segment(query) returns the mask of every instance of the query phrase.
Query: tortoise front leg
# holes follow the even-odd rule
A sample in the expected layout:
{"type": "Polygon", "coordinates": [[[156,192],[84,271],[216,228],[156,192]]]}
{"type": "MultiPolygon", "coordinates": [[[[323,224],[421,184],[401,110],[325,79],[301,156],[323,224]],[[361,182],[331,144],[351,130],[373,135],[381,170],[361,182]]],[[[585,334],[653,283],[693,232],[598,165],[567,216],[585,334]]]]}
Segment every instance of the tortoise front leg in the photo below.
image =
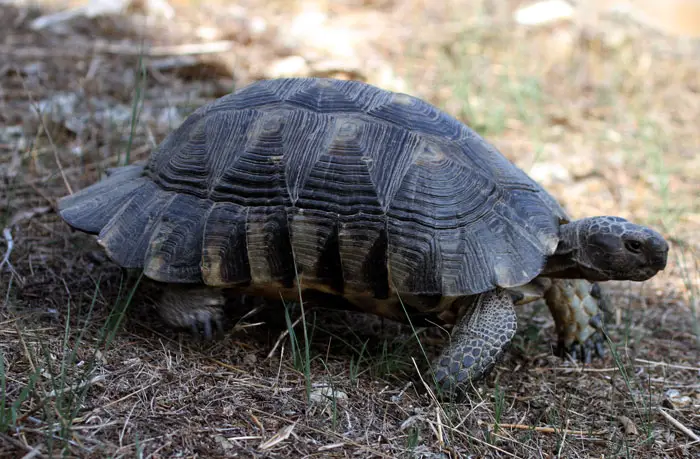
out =
{"type": "Polygon", "coordinates": [[[433,370],[438,384],[447,395],[465,392],[472,382],[475,382],[487,375],[502,356],[515,333],[517,328],[517,320],[510,292],[500,289],[479,294],[476,300],[465,297],[465,301],[474,301],[473,305],[466,307],[464,313],[455,325],[450,342],[435,361],[433,370]]]}

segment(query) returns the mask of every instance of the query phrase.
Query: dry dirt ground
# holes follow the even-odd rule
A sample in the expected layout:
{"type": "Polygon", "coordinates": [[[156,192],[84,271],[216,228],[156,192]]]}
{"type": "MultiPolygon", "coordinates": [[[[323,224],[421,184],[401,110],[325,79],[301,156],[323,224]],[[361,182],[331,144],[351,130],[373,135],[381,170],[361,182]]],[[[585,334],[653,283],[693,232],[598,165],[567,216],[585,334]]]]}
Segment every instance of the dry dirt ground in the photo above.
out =
{"type": "Polygon", "coordinates": [[[51,24],[32,22],[51,10],[2,4],[0,26],[0,229],[4,228],[1,254],[10,254],[0,271],[0,457],[697,457],[700,453],[700,361],[697,311],[700,255],[700,72],[697,47],[612,18],[595,29],[566,22],[531,29],[515,25],[510,18],[515,2],[416,1],[248,2],[171,2],[175,16],[145,21],[137,8],[124,15],[72,19],[51,24]],[[300,311],[242,318],[234,330],[215,343],[202,343],[162,327],[152,309],[152,296],[106,259],[92,238],[69,230],[54,213],[56,198],[95,182],[106,167],[143,158],[195,107],[257,78],[285,75],[322,75],[357,78],[424,97],[476,128],[556,195],[573,215],[583,216],[612,213],[656,226],[673,242],[668,269],[650,282],[606,284],[613,306],[607,325],[611,341],[606,356],[587,365],[554,356],[554,322],[540,303],[522,309],[518,333],[507,356],[469,399],[455,404],[436,403],[417,376],[427,363],[415,335],[431,357],[441,342],[429,333],[353,315],[313,311],[278,343],[278,338],[300,311]],[[175,44],[211,43],[193,54],[175,44]]]}

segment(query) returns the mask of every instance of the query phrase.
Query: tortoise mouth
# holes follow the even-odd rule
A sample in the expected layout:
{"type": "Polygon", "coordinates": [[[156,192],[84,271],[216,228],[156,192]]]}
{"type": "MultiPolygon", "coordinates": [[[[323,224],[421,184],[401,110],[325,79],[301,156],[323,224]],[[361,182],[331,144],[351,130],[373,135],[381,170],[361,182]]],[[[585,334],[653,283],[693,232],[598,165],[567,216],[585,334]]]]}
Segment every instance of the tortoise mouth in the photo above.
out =
{"type": "Polygon", "coordinates": [[[617,271],[607,271],[581,267],[581,277],[593,282],[616,281],[635,281],[639,282],[648,280],[663,270],[664,266],[665,265],[656,264],[652,265],[641,266],[633,270],[617,271]]]}
{"type": "Polygon", "coordinates": [[[663,251],[658,251],[652,254],[651,258],[651,265],[650,269],[654,269],[658,271],[662,271],[666,268],[668,255],[668,250],[661,250],[663,251]]]}
{"type": "Polygon", "coordinates": [[[664,264],[655,264],[644,269],[640,271],[639,280],[647,280],[653,277],[660,272],[664,270],[666,264],[664,260],[664,264]]]}
{"type": "Polygon", "coordinates": [[[628,271],[620,273],[616,275],[611,276],[610,280],[623,280],[635,281],[639,282],[649,280],[665,268],[665,263],[661,264],[655,264],[650,265],[642,266],[632,271],[628,271]]]}
{"type": "Polygon", "coordinates": [[[667,265],[668,252],[664,250],[660,251],[657,251],[649,255],[648,264],[639,267],[630,278],[635,281],[646,281],[665,269],[667,265]]]}

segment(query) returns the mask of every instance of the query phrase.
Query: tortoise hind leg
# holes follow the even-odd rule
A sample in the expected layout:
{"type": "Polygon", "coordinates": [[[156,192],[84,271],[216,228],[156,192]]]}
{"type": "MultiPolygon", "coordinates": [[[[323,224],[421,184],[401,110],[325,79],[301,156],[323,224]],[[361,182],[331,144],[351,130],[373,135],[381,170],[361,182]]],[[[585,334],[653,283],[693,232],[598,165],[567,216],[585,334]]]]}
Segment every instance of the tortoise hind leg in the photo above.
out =
{"type": "Polygon", "coordinates": [[[187,329],[195,335],[201,335],[208,340],[223,333],[225,318],[224,307],[227,301],[221,290],[209,287],[195,287],[166,284],[157,303],[157,310],[162,320],[169,326],[175,329],[187,329]]]}
{"type": "Polygon", "coordinates": [[[464,313],[455,325],[450,341],[436,360],[433,369],[436,381],[445,393],[457,395],[464,392],[470,385],[488,374],[503,355],[517,329],[517,319],[514,309],[511,294],[504,290],[498,289],[481,294],[475,299],[465,297],[464,301],[473,301],[473,305],[465,307],[464,313]]]}

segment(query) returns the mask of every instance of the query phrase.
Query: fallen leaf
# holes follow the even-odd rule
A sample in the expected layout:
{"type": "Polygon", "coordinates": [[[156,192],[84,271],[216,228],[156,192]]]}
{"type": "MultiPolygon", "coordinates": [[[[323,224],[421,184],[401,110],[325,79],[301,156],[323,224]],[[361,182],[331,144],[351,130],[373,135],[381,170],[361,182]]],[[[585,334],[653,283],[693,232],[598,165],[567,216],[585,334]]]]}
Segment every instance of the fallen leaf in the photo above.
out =
{"type": "Polygon", "coordinates": [[[625,416],[618,416],[618,421],[622,424],[624,431],[626,435],[638,435],[638,432],[635,425],[631,419],[625,416]]]}
{"type": "Polygon", "coordinates": [[[271,448],[276,445],[288,439],[292,432],[296,424],[296,423],[284,427],[269,439],[259,445],[259,449],[264,450],[271,448]]]}

